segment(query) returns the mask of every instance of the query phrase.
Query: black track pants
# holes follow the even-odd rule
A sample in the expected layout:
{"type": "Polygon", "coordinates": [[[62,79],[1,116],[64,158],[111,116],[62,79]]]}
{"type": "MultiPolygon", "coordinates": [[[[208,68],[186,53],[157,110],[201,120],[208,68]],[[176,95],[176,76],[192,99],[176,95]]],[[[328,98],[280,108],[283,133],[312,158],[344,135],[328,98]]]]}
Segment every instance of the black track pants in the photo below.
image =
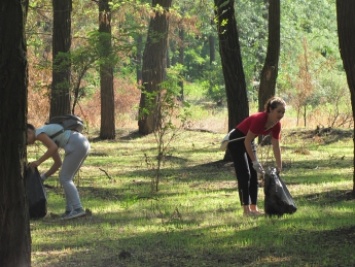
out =
{"type": "MultiPolygon", "coordinates": [[[[246,151],[244,143],[244,138],[243,140],[231,142],[228,144],[228,148],[233,160],[238,184],[238,188],[241,205],[248,205],[252,204],[257,205],[258,184],[257,175],[256,171],[252,168],[252,162],[246,151]]],[[[244,137],[244,134],[237,130],[234,130],[230,136],[230,140],[241,137],[244,137]]],[[[254,144],[252,145],[254,154],[256,153],[254,144]]]]}

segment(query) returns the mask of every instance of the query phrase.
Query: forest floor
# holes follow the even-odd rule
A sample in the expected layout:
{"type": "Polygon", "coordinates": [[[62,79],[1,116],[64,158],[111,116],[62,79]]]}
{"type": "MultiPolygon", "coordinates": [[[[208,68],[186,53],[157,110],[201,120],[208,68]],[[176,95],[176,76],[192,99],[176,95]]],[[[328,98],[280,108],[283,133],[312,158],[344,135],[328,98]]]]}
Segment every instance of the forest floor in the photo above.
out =
{"type": "MultiPolygon", "coordinates": [[[[263,216],[255,218],[243,218],[239,203],[233,165],[223,160],[224,152],[218,150],[222,134],[204,130],[191,130],[183,132],[170,151],[163,166],[158,193],[151,193],[151,184],[156,175],[155,140],[153,136],[141,136],[129,129],[117,131],[116,141],[100,141],[95,139],[96,134],[91,134],[92,150],[76,180],[82,200],[89,214],[85,217],[70,221],[61,221],[58,217],[63,210],[64,194],[56,178],[45,181],[48,195],[48,215],[40,220],[31,221],[32,245],[32,267],[63,267],[76,266],[99,267],[183,267],[218,266],[222,267],[249,266],[322,266],[354,266],[355,226],[353,183],[353,130],[324,128],[308,130],[302,129],[284,131],[282,144],[284,167],[282,175],[297,205],[297,212],[277,218],[263,216]]],[[[259,146],[262,163],[273,166],[270,146],[259,146]]],[[[259,194],[260,208],[264,203],[264,194],[261,186],[259,194]]],[[[34,157],[40,148],[36,148],[29,153],[34,157]]]]}

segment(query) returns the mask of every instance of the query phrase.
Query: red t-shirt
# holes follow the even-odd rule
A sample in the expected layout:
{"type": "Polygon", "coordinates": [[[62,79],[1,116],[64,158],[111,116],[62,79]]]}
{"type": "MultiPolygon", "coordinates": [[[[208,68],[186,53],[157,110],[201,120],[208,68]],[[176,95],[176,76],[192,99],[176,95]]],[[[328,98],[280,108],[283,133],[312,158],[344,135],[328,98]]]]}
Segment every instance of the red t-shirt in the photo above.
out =
{"type": "Polygon", "coordinates": [[[264,129],[265,125],[267,121],[267,113],[265,112],[258,112],[246,118],[235,127],[244,134],[246,135],[247,134],[249,130],[253,133],[257,135],[266,135],[271,134],[272,137],[276,139],[280,139],[281,128],[281,124],[280,122],[276,123],[273,127],[268,129],[264,129]]]}

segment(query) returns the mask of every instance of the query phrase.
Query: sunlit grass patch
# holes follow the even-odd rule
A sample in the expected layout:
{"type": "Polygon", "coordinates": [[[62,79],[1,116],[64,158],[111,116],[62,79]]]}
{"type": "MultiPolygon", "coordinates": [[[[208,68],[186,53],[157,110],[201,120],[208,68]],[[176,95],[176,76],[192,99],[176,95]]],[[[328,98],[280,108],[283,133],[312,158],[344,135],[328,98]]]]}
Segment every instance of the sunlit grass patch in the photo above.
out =
{"type": "MultiPolygon", "coordinates": [[[[56,175],[46,181],[48,197],[48,214],[44,219],[31,222],[32,245],[32,264],[37,267],[100,266],[335,266],[342,261],[345,266],[351,266],[355,261],[350,255],[352,246],[351,231],[354,220],[354,200],[350,192],[352,188],[352,143],[350,139],[334,143],[315,144],[313,139],[294,140],[284,144],[283,151],[284,170],[281,174],[297,204],[297,213],[281,217],[243,217],[240,205],[233,165],[221,162],[225,152],[219,151],[219,142],[223,134],[195,131],[182,131],[181,136],[174,142],[161,170],[161,182],[157,193],[151,193],[151,180],[155,174],[156,150],[153,135],[122,140],[118,135],[116,142],[98,141],[92,142],[92,150],[80,172],[75,179],[84,207],[91,211],[88,216],[71,221],[61,221],[57,216],[64,212],[65,202],[63,190],[56,175]],[[296,153],[295,149],[307,147],[309,153],[296,153]],[[338,248],[335,254],[334,247],[338,248]]],[[[272,166],[274,162],[268,147],[259,147],[263,164],[272,166]]],[[[263,188],[259,187],[259,207],[263,209],[264,201],[263,188]]],[[[36,158],[36,150],[30,150],[30,158],[36,158]]],[[[40,168],[49,168],[50,161],[40,168]]]]}

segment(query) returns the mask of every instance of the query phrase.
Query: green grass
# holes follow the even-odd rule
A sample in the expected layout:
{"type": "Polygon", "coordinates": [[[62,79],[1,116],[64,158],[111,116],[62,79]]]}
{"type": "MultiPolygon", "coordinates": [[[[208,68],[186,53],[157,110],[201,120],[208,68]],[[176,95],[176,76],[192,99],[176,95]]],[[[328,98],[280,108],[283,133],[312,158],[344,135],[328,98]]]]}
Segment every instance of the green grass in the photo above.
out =
{"type": "MultiPolygon", "coordinates": [[[[352,160],[353,143],[351,138],[339,135],[336,141],[327,136],[317,139],[300,135],[292,135],[292,131],[286,132],[283,141],[283,152],[284,170],[282,175],[298,206],[297,213],[279,218],[244,218],[240,207],[233,167],[220,161],[225,153],[218,150],[220,140],[224,134],[186,131],[175,142],[163,170],[159,193],[150,194],[151,179],[154,175],[155,157],[153,136],[139,137],[120,132],[115,142],[91,142],[92,150],[76,179],[84,206],[91,211],[92,215],[70,221],[60,221],[54,216],[64,211],[63,191],[55,176],[48,181],[48,216],[41,220],[31,222],[32,244],[32,266],[40,267],[99,266],[150,266],[284,266],[355,266],[354,248],[355,230],[354,200],[351,194],[353,169],[352,160]]],[[[259,147],[262,162],[266,165],[273,165],[270,147],[259,147]]],[[[264,193],[261,187],[259,206],[263,207],[264,193]]],[[[29,157],[35,158],[36,148],[29,148],[29,157]]]]}

